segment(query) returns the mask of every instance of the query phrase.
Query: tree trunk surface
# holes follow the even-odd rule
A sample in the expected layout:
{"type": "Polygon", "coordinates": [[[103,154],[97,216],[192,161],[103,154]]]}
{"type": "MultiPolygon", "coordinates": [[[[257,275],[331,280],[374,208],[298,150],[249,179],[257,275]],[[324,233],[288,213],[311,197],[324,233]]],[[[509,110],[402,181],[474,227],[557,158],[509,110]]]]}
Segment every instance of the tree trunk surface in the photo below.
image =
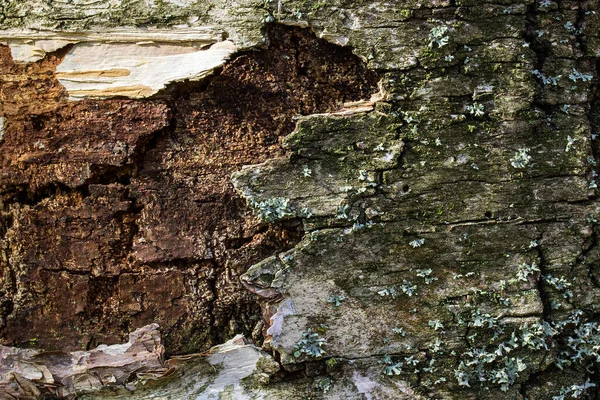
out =
{"type": "Polygon", "coordinates": [[[598,174],[600,131],[600,0],[403,0],[388,2],[360,0],[68,0],[3,0],[0,9],[0,399],[501,399],[530,400],[597,399],[600,394],[600,272],[598,174]]]}

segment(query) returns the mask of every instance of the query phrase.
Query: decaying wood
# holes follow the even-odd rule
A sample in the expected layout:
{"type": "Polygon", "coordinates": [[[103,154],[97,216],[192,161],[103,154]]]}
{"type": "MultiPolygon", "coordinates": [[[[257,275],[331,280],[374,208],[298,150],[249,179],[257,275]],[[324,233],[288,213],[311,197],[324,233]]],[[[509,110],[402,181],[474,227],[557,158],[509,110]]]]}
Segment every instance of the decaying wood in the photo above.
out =
{"type": "Polygon", "coordinates": [[[600,2],[596,0],[401,0],[397,1],[299,0],[75,0],[67,1],[6,0],[0,4],[0,96],[0,337],[6,345],[5,389],[37,397],[60,386],[83,399],[423,399],[427,398],[508,400],[591,399],[600,396],[600,246],[599,159],[600,111],[600,2]],[[124,357],[93,349],[99,363],[121,362],[62,384],[66,372],[55,365],[75,365],[70,351],[121,342],[128,329],[159,321],[167,353],[196,353],[223,342],[206,354],[177,357],[162,363],[158,354],[136,373],[120,364],[124,357]],[[59,349],[63,362],[37,350],[17,349],[26,346],[59,349]],[[236,335],[243,332],[258,348],[236,335]]]}

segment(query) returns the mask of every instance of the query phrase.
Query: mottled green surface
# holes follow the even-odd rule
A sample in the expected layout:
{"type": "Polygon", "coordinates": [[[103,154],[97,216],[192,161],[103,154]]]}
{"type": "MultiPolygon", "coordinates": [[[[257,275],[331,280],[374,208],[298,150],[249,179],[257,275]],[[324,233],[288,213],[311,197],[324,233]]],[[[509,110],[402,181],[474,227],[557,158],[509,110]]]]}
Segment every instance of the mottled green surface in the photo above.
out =
{"type": "MultiPolygon", "coordinates": [[[[287,3],[286,22],[303,15],[315,31],[344,43],[346,37],[371,67],[386,69],[382,83],[387,97],[372,113],[344,117],[320,116],[301,120],[286,142],[293,156],[248,169],[233,177],[235,186],[255,204],[269,198],[285,198],[298,216],[313,215],[304,221],[308,236],[291,252],[280,256],[279,267],[267,262],[253,267],[243,280],[263,293],[282,296],[270,330],[273,346],[281,352],[284,365],[307,361],[308,355],[293,356],[304,331],[310,328],[327,340],[325,357],[379,360],[381,373],[389,365],[397,365],[397,376],[382,376],[374,380],[387,387],[403,381],[427,397],[461,398],[568,398],[579,394],[577,385],[597,379],[583,368],[597,356],[577,357],[577,330],[596,319],[598,300],[596,241],[595,134],[593,104],[597,104],[596,59],[585,57],[597,54],[593,36],[597,36],[597,2],[562,2],[558,4],[490,4],[459,2],[460,7],[430,3],[426,8],[405,2],[406,12],[377,3],[362,7],[355,2],[314,8],[302,2],[287,3]],[[549,323],[537,344],[530,344],[529,331],[542,320],[549,323]],[[313,173],[308,177],[302,175],[305,164],[313,173]],[[331,297],[344,298],[336,307],[331,297]],[[388,153],[390,163],[378,163],[388,153]],[[271,275],[260,272],[266,266],[271,275]],[[441,28],[437,37],[432,28],[441,28]]],[[[395,396],[413,398],[396,389],[395,396]]],[[[597,347],[597,338],[585,339],[597,347]]]]}

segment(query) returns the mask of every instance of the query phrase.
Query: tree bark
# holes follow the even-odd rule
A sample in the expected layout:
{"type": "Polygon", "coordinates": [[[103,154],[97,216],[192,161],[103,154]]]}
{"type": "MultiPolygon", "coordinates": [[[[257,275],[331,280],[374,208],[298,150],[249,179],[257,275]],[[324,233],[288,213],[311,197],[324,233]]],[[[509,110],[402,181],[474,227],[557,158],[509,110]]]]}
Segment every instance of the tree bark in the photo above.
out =
{"type": "Polygon", "coordinates": [[[15,398],[149,399],[157,398],[502,399],[596,398],[600,355],[597,168],[600,125],[600,3],[596,1],[443,0],[383,2],[290,0],[188,1],[46,2],[8,0],[0,6],[1,185],[0,332],[0,397],[15,398]]]}

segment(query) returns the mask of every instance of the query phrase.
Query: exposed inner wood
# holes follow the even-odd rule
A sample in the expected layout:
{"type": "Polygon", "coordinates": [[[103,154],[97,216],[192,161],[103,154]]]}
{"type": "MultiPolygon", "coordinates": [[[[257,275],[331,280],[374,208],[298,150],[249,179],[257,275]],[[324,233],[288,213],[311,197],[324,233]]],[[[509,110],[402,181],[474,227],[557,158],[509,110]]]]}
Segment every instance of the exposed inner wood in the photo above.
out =
{"type": "Polygon", "coordinates": [[[69,48],[29,65],[13,64],[8,47],[1,47],[1,91],[5,124],[0,167],[3,226],[0,290],[0,333],[3,344],[66,350],[90,349],[100,343],[118,343],[133,329],[154,322],[160,323],[168,353],[188,353],[204,350],[241,332],[260,341],[262,320],[256,297],[243,288],[238,277],[253,264],[296,243],[302,235],[295,223],[277,226],[262,225],[233,190],[229,175],[246,164],[255,164],[284,154],[279,140],[294,129],[293,116],[340,110],[344,102],[368,99],[377,91],[375,78],[351,52],[315,38],[308,30],[275,27],[269,33],[267,47],[240,54],[225,66],[219,75],[197,84],[174,84],[151,100],[86,100],[71,103],[54,70],[69,48]]]}

